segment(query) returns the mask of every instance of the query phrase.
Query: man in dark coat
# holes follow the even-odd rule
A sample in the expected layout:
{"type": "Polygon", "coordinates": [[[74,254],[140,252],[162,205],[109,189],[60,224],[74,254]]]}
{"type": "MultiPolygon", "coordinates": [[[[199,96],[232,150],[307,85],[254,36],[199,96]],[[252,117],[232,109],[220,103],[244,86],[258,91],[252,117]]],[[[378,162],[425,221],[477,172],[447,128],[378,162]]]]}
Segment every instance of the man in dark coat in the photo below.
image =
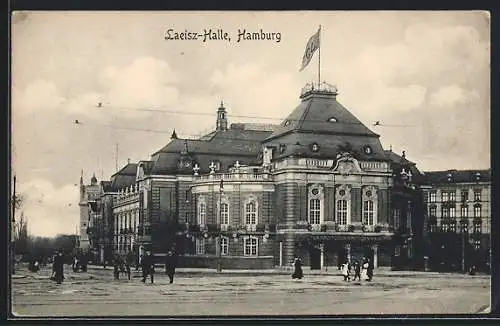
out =
{"type": "Polygon", "coordinates": [[[56,284],[60,284],[63,282],[64,278],[64,259],[62,251],[59,251],[57,255],[54,258],[53,266],[54,280],[58,283],[56,284]]]}
{"type": "Polygon", "coordinates": [[[354,271],[355,273],[354,277],[354,281],[356,281],[356,277],[360,282],[361,280],[361,264],[356,260],[354,263],[354,271]]]}
{"type": "Polygon", "coordinates": [[[121,257],[117,254],[114,255],[113,264],[113,269],[114,279],[119,279],[121,264],[121,257]]]}
{"type": "Polygon", "coordinates": [[[142,280],[145,284],[147,276],[150,275],[151,277],[151,283],[154,283],[154,263],[153,258],[150,252],[148,251],[142,260],[142,272],[143,276],[142,280]]]}
{"type": "Polygon", "coordinates": [[[127,254],[125,264],[126,271],[129,281],[131,278],[131,267],[134,263],[135,259],[134,255],[132,251],[129,251],[127,254]]]}
{"type": "Polygon", "coordinates": [[[169,278],[171,285],[173,282],[174,277],[175,273],[175,269],[177,264],[177,257],[175,252],[171,251],[169,251],[166,256],[165,269],[165,271],[169,278]]]}
{"type": "Polygon", "coordinates": [[[298,257],[296,257],[293,264],[294,264],[294,272],[292,275],[292,279],[301,279],[303,278],[302,263],[301,259],[298,257]]]}

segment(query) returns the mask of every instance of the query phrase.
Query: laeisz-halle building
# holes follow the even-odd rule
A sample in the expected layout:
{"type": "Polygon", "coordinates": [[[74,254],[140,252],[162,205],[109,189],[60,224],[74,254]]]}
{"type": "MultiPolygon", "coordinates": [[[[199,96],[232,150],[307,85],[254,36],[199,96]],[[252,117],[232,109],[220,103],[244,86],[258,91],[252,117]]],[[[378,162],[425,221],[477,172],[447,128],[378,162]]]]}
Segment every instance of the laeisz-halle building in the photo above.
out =
{"type": "Polygon", "coordinates": [[[319,88],[308,84],[301,92],[299,105],[278,125],[229,123],[228,110],[221,104],[217,110],[216,127],[214,131],[196,140],[179,138],[174,130],[169,143],[152,155],[150,160],[130,163],[111,177],[110,184],[101,193],[112,199],[111,208],[102,214],[103,218],[111,221],[112,246],[106,251],[122,253],[133,251],[138,256],[150,249],[159,261],[172,246],[180,254],[179,266],[194,267],[258,269],[288,266],[296,256],[300,256],[305,264],[314,269],[325,269],[353,259],[370,258],[376,266],[391,266],[399,268],[420,267],[425,253],[424,225],[427,215],[422,189],[425,179],[415,165],[404,157],[383,149],[379,137],[337,101],[337,89],[324,83],[319,88]]]}

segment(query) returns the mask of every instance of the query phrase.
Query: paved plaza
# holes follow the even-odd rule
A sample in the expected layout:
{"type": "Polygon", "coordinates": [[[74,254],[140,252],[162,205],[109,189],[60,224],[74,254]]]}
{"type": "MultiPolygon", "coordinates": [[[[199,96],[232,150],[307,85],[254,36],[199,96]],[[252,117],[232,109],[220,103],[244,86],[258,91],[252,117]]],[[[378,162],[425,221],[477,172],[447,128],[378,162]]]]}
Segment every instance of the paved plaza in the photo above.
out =
{"type": "Polygon", "coordinates": [[[154,285],[141,283],[138,272],[131,281],[124,279],[114,280],[111,267],[105,270],[93,268],[86,273],[74,273],[66,267],[66,281],[59,285],[49,280],[50,268],[45,268],[36,273],[20,270],[12,277],[12,309],[17,316],[152,316],[263,315],[331,315],[356,314],[412,314],[471,313],[486,312],[490,302],[490,277],[486,275],[443,274],[416,272],[395,272],[380,269],[375,270],[374,282],[344,282],[337,270],[315,273],[305,270],[305,279],[294,280],[283,272],[236,272],[217,274],[211,271],[178,270],[174,284],[170,284],[163,272],[156,273],[154,285]]]}

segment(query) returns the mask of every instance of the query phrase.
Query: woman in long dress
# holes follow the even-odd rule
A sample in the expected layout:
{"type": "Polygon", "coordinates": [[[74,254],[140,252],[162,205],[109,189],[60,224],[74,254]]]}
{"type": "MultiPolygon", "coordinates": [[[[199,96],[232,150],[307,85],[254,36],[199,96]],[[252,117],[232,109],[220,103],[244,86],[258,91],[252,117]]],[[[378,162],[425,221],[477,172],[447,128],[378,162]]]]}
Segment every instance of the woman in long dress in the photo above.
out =
{"type": "Polygon", "coordinates": [[[364,259],[361,272],[361,280],[365,281],[368,280],[368,273],[369,263],[367,259],[364,259]]]}
{"type": "Polygon", "coordinates": [[[296,257],[293,264],[294,266],[294,272],[292,275],[292,279],[301,279],[303,278],[302,263],[301,259],[297,257],[296,257]]]}

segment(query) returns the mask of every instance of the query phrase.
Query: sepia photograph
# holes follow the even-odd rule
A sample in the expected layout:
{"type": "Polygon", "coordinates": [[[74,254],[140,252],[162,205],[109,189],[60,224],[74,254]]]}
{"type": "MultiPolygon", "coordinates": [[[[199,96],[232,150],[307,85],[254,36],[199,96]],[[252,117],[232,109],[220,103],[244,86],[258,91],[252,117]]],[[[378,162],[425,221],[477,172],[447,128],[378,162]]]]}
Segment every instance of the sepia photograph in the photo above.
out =
{"type": "Polygon", "coordinates": [[[490,85],[491,17],[488,11],[14,11],[11,16],[11,104],[9,260],[10,318],[130,318],[340,316],[485,315],[491,311],[491,240],[490,85]]]}

